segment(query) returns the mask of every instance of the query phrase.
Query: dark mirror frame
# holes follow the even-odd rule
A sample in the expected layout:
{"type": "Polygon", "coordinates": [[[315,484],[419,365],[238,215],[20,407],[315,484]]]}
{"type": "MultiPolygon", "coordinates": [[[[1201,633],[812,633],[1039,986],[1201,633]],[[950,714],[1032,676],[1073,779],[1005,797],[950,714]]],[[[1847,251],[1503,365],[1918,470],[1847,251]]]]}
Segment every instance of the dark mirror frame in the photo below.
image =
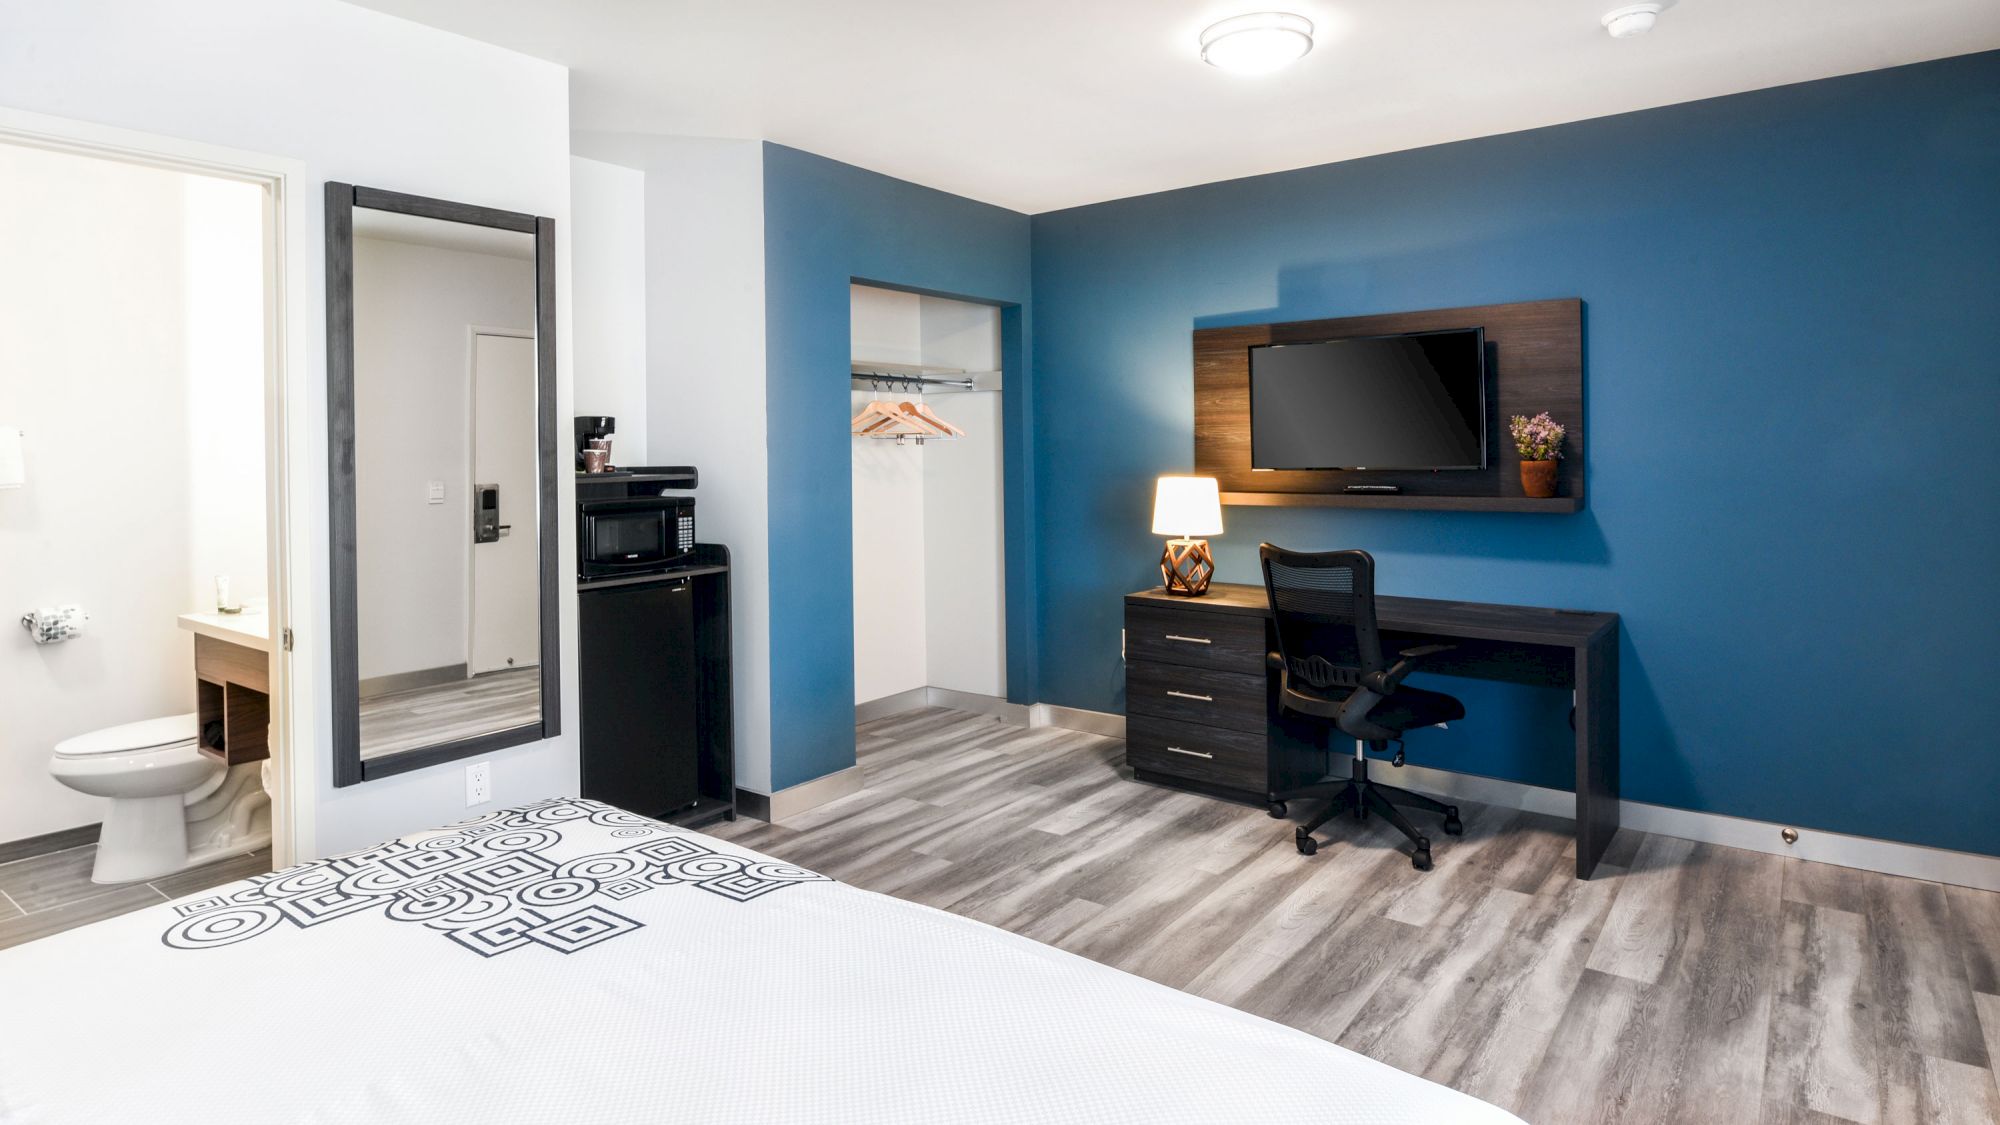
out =
{"type": "Polygon", "coordinates": [[[553,219],[328,181],[325,196],[330,529],[332,731],[334,786],[341,787],[556,737],[561,727],[558,591],[556,309],[554,223],[553,219]],[[354,381],[353,210],[358,207],[533,234],[535,241],[537,418],[539,477],[540,721],[364,761],[360,748],[354,381]]]}

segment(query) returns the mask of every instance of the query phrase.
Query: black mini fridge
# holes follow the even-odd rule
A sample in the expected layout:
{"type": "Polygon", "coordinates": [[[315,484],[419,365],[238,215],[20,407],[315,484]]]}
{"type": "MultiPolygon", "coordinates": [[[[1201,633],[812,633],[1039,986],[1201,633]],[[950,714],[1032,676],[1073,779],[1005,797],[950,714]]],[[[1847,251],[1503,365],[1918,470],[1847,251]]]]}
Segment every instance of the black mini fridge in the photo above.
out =
{"type": "Polygon", "coordinates": [[[701,745],[701,677],[695,636],[695,588],[686,578],[579,590],[581,729],[581,795],[647,816],[663,817],[695,805],[698,798],[701,745]]]}

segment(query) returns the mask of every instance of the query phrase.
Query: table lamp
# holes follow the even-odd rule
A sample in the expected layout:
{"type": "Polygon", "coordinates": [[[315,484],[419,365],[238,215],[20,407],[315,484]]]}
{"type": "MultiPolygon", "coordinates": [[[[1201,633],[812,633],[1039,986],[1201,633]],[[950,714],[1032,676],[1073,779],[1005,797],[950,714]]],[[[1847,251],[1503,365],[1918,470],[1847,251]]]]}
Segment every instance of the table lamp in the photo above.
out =
{"type": "Polygon", "coordinates": [[[1207,539],[1199,536],[1218,535],[1223,531],[1217,481],[1214,477],[1164,476],[1158,478],[1152,531],[1156,535],[1169,536],[1160,561],[1163,584],[1169,595],[1199,597],[1208,590],[1215,566],[1207,539]]]}

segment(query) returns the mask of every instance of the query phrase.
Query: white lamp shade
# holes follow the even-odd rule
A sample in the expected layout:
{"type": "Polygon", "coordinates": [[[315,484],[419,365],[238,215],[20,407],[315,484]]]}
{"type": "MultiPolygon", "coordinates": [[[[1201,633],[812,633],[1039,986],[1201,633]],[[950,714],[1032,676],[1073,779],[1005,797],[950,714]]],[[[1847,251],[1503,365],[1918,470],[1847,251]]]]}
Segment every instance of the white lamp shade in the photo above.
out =
{"type": "Polygon", "coordinates": [[[1152,530],[1155,535],[1190,538],[1222,534],[1223,529],[1217,479],[1211,477],[1163,476],[1158,479],[1152,530]]]}

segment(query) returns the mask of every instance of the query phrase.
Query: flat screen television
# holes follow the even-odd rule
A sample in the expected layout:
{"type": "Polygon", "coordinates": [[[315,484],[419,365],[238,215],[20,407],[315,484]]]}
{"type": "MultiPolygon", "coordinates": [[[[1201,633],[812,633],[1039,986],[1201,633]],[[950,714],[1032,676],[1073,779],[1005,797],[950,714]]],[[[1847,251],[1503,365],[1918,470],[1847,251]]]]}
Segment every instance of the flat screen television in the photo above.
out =
{"type": "Polygon", "coordinates": [[[1255,470],[1474,470],[1486,467],[1486,371],[1483,329],[1473,328],[1295,344],[1262,345],[1250,348],[1251,463],[1255,470]]]}

